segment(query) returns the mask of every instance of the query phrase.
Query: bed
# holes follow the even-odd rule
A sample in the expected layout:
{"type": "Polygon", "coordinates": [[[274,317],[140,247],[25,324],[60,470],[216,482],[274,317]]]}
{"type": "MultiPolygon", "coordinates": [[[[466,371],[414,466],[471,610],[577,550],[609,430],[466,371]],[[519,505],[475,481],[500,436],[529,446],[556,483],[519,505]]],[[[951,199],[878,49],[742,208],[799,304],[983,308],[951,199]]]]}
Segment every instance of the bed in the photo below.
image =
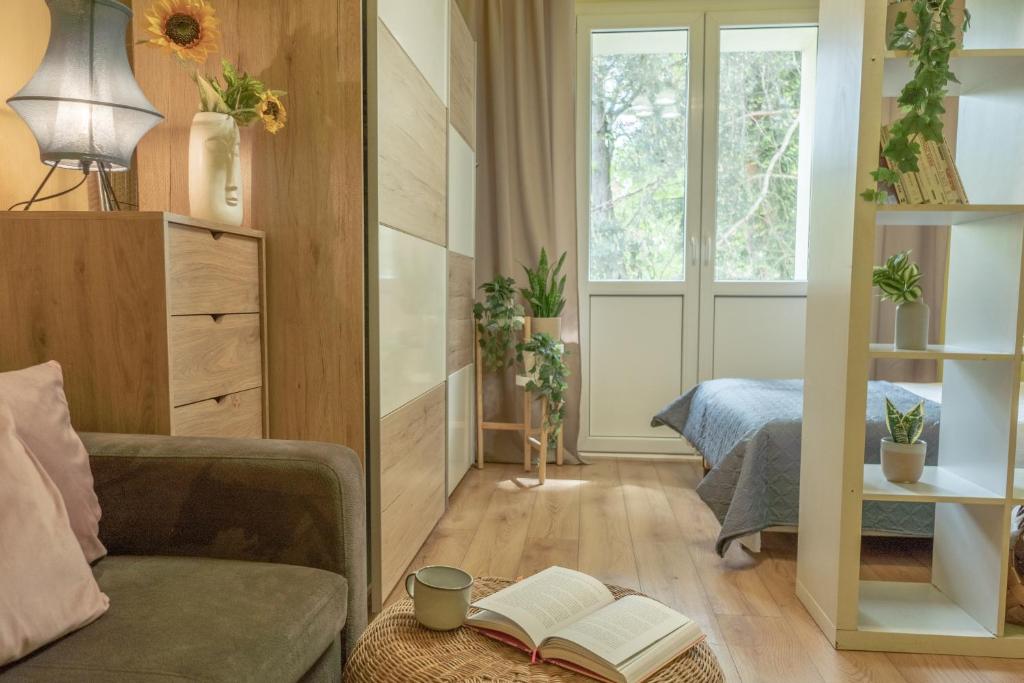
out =
{"type": "MultiPolygon", "coordinates": [[[[703,382],[671,403],[652,419],[652,425],[670,427],[688,440],[704,458],[707,473],[696,491],[717,517],[722,526],[715,550],[723,556],[731,543],[770,528],[797,526],[798,513],[803,380],[717,379],[703,382]]],[[[884,418],[884,399],[887,395],[903,410],[924,399],[926,420],[922,437],[928,444],[926,464],[935,465],[938,455],[941,385],[919,384],[900,385],[883,381],[871,381],[868,388],[865,463],[879,463],[879,440],[887,434],[884,418]]],[[[866,502],[862,513],[865,532],[920,537],[931,536],[935,511],[931,504],[866,502]]]]}

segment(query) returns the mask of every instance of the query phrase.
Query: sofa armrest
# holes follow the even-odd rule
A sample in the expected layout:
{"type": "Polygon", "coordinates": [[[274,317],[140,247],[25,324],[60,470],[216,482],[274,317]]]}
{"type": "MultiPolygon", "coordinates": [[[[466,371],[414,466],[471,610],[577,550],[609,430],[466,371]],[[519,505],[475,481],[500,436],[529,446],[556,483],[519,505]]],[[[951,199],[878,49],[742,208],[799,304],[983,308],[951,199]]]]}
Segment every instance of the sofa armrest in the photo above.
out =
{"type": "Polygon", "coordinates": [[[111,554],[196,556],[290,564],[328,570],[345,576],[349,584],[349,603],[344,637],[346,655],[365,627],[367,614],[367,575],[364,483],[359,459],[350,449],[334,444],[290,441],[99,434],[81,434],[89,455],[102,512],[99,535],[111,554]]]}

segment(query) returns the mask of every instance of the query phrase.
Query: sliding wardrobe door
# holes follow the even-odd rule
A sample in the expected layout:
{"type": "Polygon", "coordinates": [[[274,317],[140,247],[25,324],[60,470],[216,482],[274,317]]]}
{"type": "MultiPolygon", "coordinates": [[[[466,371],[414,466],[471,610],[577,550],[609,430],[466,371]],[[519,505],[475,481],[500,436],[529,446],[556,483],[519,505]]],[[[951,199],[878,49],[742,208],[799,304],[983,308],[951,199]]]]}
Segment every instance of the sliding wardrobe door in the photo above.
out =
{"type": "Polygon", "coordinates": [[[703,210],[702,215],[699,378],[801,378],[803,373],[810,186],[810,164],[817,29],[815,11],[708,12],[706,26],[703,210]]]}
{"type": "MultiPolygon", "coordinates": [[[[367,472],[370,494],[371,577],[373,606],[377,609],[398,584],[446,507],[446,466],[448,458],[448,377],[452,359],[448,344],[449,284],[454,254],[449,252],[449,23],[449,0],[381,0],[367,4],[368,269],[369,273],[368,330],[370,442],[367,472]]],[[[467,392],[460,384],[458,396],[467,392]]]]}

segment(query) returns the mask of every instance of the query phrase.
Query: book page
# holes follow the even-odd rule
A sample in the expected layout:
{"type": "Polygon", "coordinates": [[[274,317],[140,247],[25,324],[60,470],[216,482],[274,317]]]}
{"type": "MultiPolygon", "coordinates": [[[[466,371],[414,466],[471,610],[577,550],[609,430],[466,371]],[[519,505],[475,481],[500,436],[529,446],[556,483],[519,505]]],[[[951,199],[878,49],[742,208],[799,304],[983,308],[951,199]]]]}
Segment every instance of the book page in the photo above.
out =
{"type": "Polygon", "coordinates": [[[583,573],[559,567],[551,567],[511,586],[473,603],[474,607],[497,613],[515,622],[530,636],[532,643],[526,644],[536,647],[544,638],[576,620],[614,601],[612,594],[600,581],[583,573]]]}
{"type": "Polygon", "coordinates": [[[687,617],[652,599],[641,596],[627,596],[557,631],[553,636],[579,646],[616,667],[654,643],[691,622],[687,617]]]}

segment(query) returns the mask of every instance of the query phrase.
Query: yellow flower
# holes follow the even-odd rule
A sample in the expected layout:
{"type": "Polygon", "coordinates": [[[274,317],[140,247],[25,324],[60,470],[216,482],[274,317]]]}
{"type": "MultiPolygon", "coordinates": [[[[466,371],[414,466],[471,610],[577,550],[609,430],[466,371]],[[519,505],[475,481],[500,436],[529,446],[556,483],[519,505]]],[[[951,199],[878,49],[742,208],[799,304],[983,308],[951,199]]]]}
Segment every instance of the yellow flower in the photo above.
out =
{"type": "Polygon", "coordinates": [[[183,60],[190,60],[201,64],[205,62],[209,53],[218,51],[218,42],[220,38],[219,21],[216,17],[214,8],[208,4],[207,0],[161,0],[151,6],[146,15],[149,22],[148,32],[155,37],[148,41],[151,45],[162,48],[183,60]]]}
{"type": "Polygon", "coordinates": [[[262,93],[260,102],[258,106],[258,110],[260,117],[264,123],[265,129],[272,134],[276,134],[276,132],[284,127],[287,120],[287,112],[278,96],[272,91],[267,90],[262,93]]]}

